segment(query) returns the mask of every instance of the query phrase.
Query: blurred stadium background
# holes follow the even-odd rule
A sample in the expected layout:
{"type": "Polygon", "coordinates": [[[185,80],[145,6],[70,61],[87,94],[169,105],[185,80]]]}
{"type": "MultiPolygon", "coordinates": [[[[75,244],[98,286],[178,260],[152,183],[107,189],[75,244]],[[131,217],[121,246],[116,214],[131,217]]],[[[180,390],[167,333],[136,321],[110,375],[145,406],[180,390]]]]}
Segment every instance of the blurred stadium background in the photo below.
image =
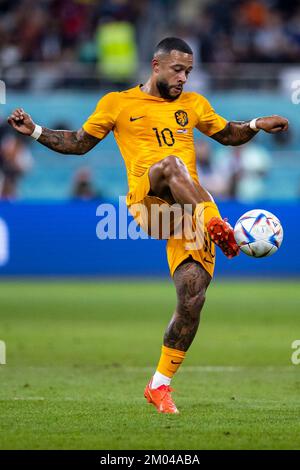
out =
{"type": "Polygon", "coordinates": [[[0,448],[135,448],[234,448],[292,448],[299,447],[299,379],[290,362],[291,342],[299,336],[300,214],[300,2],[291,0],[29,0],[0,0],[0,79],[6,84],[6,103],[0,103],[0,283],[2,321],[0,337],[8,343],[8,364],[3,372],[1,427],[4,431],[0,448]],[[218,113],[229,119],[245,120],[262,115],[281,114],[290,120],[290,132],[273,136],[260,133],[250,144],[236,148],[222,147],[198,133],[196,146],[200,179],[217,199],[222,214],[234,223],[244,211],[255,208],[269,209],[281,219],[285,233],[283,245],[273,258],[256,260],[241,256],[229,262],[220,253],[217,262],[217,281],[210,289],[201,341],[193,343],[185,372],[178,378],[183,393],[181,400],[185,415],[179,439],[167,440],[162,422],[155,420],[155,435],[142,404],[142,390],[150,371],[143,368],[155,365],[163,331],[174,305],[175,296],[169,280],[163,240],[98,240],[96,236],[96,210],[99,202],[111,202],[117,206],[119,195],[125,195],[127,190],[125,169],[112,134],[85,157],[57,155],[35,142],[12,133],[5,120],[14,107],[23,107],[37,123],[52,128],[76,129],[81,127],[101,96],[111,90],[121,90],[144,82],[149,72],[153,47],[164,37],[172,35],[184,38],[194,50],[196,66],[186,88],[208,96],[218,113]],[[27,277],[72,276],[82,278],[84,282],[29,282],[27,277]],[[117,400],[121,418],[113,417],[109,400],[117,400]],[[184,377],[188,377],[194,393],[191,403],[184,377]],[[92,276],[99,276],[105,282],[85,283],[92,276]],[[78,412],[74,421],[73,403],[67,400],[77,400],[78,412]],[[140,411],[131,410],[134,395],[140,411]],[[199,431],[197,420],[200,415],[205,430],[199,431]],[[165,278],[152,285],[148,277],[165,278]],[[108,283],[107,278],[122,278],[122,282],[108,283]],[[145,442],[140,432],[146,421],[145,442]],[[206,403],[205,412],[199,407],[198,400],[206,403]],[[49,403],[40,408],[39,397],[49,403]],[[240,394],[240,404],[230,401],[240,394]],[[8,282],[8,278],[18,278],[21,282],[8,282]],[[232,366],[242,367],[238,375],[232,366]]]}
{"type": "MultiPolygon", "coordinates": [[[[280,274],[280,265],[284,275],[300,273],[299,244],[294,223],[299,217],[300,180],[299,89],[300,65],[300,2],[273,0],[258,1],[164,0],[139,1],[47,0],[36,2],[29,0],[12,2],[1,0],[0,5],[0,71],[7,90],[6,105],[1,104],[0,149],[0,182],[3,244],[8,236],[9,254],[2,249],[1,274],[131,274],[138,271],[147,275],[167,274],[167,267],[161,252],[163,243],[146,242],[152,253],[151,262],[144,257],[133,266],[126,258],[123,265],[108,252],[106,242],[96,242],[94,234],[96,200],[117,201],[119,195],[125,195],[127,190],[125,169],[112,135],[85,157],[62,157],[35,143],[19,137],[8,128],[4,118],[18,105],[27,110],[36,122],[51,128],[78,129],[93,110],[99,98],[108,91],[124,89],[143,82],[149,72],[153,46],[165,35],[177,35],[187,40],[194,50],[196,67],[186,87],[206,95],[220,114],[229,119],[248,119],[260,115],[281,114],[289,118],[291,124],[289,133],[273,136],[262,134],[243,148],[225,148],[201,136],[196,136],[200,178],[221,204],[222,211],[233,223],[244,209],[258,207],[270,208],[285,222],[293,216],[293,228],[285,224],[285,242],[279,255],[258,267],[253,260],[236,261],[232,269],[220,259],[218,270],[222,274],[242,272],[264,274],[280,274]],[[82,260],[76,247],[79,241],[85,252],[82,260]],[[52,257],[43,257],[44,249],[51,249],[52,257]],[[85,201],[85,206],[77,205],[78,201],[85,201]]],[[[127,245],[126,251],[143,249],[145,242],[137,241],[134,246],[127,245]]]]}

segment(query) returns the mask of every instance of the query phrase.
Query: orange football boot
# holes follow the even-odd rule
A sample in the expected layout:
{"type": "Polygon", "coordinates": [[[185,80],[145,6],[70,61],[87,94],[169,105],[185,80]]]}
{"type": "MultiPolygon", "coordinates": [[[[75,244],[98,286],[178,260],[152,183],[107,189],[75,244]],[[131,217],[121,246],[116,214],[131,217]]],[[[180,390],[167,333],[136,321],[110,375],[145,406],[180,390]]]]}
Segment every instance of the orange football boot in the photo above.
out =
{"type": "Polygon", "coordinates": [[[234,235],[234,231],[230,224],[228,223],[227,219],[222,219],[218,217],[213,217],[207,224],[208,233],[211,239],[216,245],[220,247],[223,252],[228,258],[232,258],[238,255],[240,250],[235,240],[234,235]]]}
{"type": "Polygon", "coordinates": [[[170,386],[162,385],[155,389],[151,389],[152,378],[144,390],[144,395],[148,402],[153,404],[157,409],[159,413],[163,413],[174,414],[179,413],[178,409],[172,399],[171,394],[173,390],[170,386]]]}

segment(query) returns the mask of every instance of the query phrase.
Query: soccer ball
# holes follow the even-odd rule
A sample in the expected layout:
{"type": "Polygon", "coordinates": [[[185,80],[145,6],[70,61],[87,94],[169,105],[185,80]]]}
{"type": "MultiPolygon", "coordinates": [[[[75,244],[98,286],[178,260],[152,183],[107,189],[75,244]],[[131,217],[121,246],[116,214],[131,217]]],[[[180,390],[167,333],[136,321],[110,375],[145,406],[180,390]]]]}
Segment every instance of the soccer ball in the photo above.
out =
{"type": "Polygon", "coordinates": [[[258,258],[270,256],[274,254],[280,247],[283,239],[283,230],[280,222],[276,216],[266,210],[256,209],[247,212],[240,217],[234,228],[234,233],[235,239],[242,252],[250,256],[258,258]]]}

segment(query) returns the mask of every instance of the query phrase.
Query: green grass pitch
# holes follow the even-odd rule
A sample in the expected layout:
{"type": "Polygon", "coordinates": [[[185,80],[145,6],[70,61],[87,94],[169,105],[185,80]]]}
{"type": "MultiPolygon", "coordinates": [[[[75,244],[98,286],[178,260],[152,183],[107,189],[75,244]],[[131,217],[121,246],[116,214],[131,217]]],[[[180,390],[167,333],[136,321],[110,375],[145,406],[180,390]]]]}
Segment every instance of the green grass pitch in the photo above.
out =
{"type": "Polygon", "coordinates": [[[291,364],[291,343],[300,337],[300,291],[298,282],[214,282],[209,289],[199,331],[184,364],[173,381],[174,397],[181,415],[161,415],[143,399],[143,390],[157,364],[163,334],[175,304],[175,293],[171,282],[105,282],[96,280],[89,282],[62,281],[48,282],[2,282],[0,286],[0,339],[6,342],[8,364],[0,366],[0,449],[280,449],[300,449],[300,366],[291,364]]]}

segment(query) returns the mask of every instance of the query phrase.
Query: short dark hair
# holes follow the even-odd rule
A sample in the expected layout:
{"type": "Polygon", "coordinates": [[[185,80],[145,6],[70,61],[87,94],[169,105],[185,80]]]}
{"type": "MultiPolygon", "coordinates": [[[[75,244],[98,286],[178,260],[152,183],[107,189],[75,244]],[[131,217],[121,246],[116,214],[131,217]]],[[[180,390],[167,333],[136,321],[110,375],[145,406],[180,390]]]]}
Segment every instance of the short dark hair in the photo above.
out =
{"type": "Polygon", "coordinates": [[[154,51],[154,55],[158,53],[159,52],[165,53],[169,53],[173,50],[175,50],[186,53],[190,54],[194,54],[190,46],[183,40],[179,38],[175,37],[167,37],[158,43],[154,51]]]}

